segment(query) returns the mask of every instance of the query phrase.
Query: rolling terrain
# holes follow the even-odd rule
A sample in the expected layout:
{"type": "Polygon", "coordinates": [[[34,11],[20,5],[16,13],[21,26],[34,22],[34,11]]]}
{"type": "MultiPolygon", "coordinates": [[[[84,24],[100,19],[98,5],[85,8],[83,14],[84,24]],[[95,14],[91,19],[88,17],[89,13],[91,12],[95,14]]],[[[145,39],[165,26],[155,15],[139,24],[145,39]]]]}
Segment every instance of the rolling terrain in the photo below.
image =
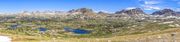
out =
{"type": "Polygon", "coordinates": [[[0,15],[0,35],[6,35],[10,37],[11,37],[13,42],[26,42],[30,41],[39,42],[39,41],[46,42],[53,42],[51,41],[58,42],[103,42],[159,42],[168,42],[172,41],[173,38],[174,40],[173,36],[170,36],[174,33],[177,33],[175,34],[177,41],[179,38],[178,34],[180,31],[180,17],[179,13],[170,9],[165,9],[157,11],[151,14],[147,14],[140,9],[141,8],[127,9],[121,10],[114,13],[106,13],[101,11],[97,13],[92,10],[93,9],[85,8],[81,8],[77,9],[73,9],[67,12],[56,11],[52,11],[40,12],[41,11],[31,12],[25,11],[21,13],[11,14],[6,15],[4,14],[0,15]]]}

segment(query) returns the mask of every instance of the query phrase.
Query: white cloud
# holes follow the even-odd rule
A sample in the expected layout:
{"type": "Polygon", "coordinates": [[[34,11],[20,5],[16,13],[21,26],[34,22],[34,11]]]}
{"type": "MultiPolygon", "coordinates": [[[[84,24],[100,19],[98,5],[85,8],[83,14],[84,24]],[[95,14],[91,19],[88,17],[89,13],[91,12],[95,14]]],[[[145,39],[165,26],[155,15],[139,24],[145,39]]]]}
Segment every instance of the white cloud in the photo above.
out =
{"type": "Polygon", "coordinates": [[[145,10],[160,10],[161,8],[157,6],[146,5],[142,5],[142,6],[144,9],[145,10]]]}
{"type": "Polygon", "coordinates": [[[150,5],[157,4],[161,3],[161,1],[157,0],[140,0],[138,1],[143,3],[142,4],[150,5]]]}
{"type": "Polygon", "coordinates": [[[151,5],[155,4],[159,4],[161,2],[155,1],[144,1],[144,4],[151,5]]]}
{"type": "Polygon", "coordinates": [[[140,6],[145,10],[159,10],[162,9],[158,6],[156,5],[161,3],[161,0],[139,0],[140,3],[141,1],[140,6]]]}
{"type": "Polygon", "coordinates": [[[125,9],[127,10],[134,9],[138,7],[129,7],[127,8],[125,9]]]}

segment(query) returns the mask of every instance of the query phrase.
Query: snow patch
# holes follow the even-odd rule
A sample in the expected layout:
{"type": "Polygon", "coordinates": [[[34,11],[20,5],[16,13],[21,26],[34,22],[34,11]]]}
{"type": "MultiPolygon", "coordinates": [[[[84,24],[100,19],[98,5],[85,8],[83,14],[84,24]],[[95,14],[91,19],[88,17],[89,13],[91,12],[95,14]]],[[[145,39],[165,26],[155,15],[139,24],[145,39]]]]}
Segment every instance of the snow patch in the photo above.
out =
{"type": "Polygon", "coordinates": [[[12,39],[7,36],[0,36],[0,42],[11,42],[12,39]]]}

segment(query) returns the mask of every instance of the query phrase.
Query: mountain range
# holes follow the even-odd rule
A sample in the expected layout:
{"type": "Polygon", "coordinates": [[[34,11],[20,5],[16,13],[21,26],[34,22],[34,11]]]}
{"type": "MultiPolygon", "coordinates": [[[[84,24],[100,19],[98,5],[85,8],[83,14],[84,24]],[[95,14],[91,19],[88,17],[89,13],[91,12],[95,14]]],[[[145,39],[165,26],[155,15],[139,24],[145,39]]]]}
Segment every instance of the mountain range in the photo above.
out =
{"type": "MultiPolygon", "coordinates": [[[[133,9],[125,9],[118,11],[117,11],[114,13],[111,14],[122,14],[133,15],[146,14],[141,8],[135,8],[133,9]]],[[[180,12],[177,12],[170,9],[162,9],[164,10],[159,10],[154,12],[151,14],[148,15],[159,15],[172,16],[178,16],[180,13],[180,12]]],[[[76,13],[74,12],[80,12],[77,14],[83,14],[92,13],[96,13],[92,11],[94,10],[87,8],[81,8],[77,9],[73,9],[67,12],[70,13],[74,13],[72,12],[76,13]]],[[[101,11],[97,13],[104,13],[105,15],[105,12],[101,11]]],[[[106,14],[107,14],[107,13],[106,12],[106,14]]]]}
{"type": "Polygon", "coordinates": [[[73,9],[66,12],[62,11],[45,11],[43,12],[39,11],[31,12],[25,11],[21,13],[10,14],[6,15],[8,14],[0,15],[4,17],[7,16],[15,16],[16,18],[29,17],[37,17],[52,18],[58,18],[56,17],[65,18],[72,18],[87,19],[96,19],[100,18],[99,19],[103,18],[118,19],[120,18],[125,19],[167,19],[171,18],[180,19],[180,12],[177,12],[170,9],[165,9],[156,11],[151,14],[148,14],[144,12],[141,8],[125,9],[119,11],[113,12],[115,13],[110,13],[101,11],[97,12],[94,12],[93,9],[87,8],[81,8],[77,9],[73,9]]]}
{"type": "MultiPolygon", "coordinates": [[[[122,15],[134,17],[148,16],[150,15],[157,16],[166,16],[164,17],[171,16],[180,16],[180,12],[177,12],[170,9],[165,9],[156,11],[151,14],[147,14],[140,8],[135,8],[133,9],[125,9],[118,11],[117,11],[114,13],[106,13],[102,11],[101,11],[96,14],[114,14],[118,15],[116,14],[122,15]]],[[[74,9],[67,12],[67,13],[76,14],[95,14],[95,13],[92,9],[84,8],[80,8],[78,9],[74,9]]]]}
{"type": "MultiPolygon", "coordinates": [[[[38,39],[37,38],[36,36],[42,35],[42,37],[57,38],[64,38],[62,37],[70,38],[90,37],[96,38],[96,37],[100,38],[98,37],[110,37],[127,35],[140,34],[145,33],[158,32],[166,29],[175,28],[179,28],[180,26],[180,12],[177,12],[170,9],[165,9],[156,11],[151,14],[148,14],[144,12],[141,8],[128,9],[124,9],[119,11],[117,11],[114,13],[110,13],[101,11],[99,12],[95,12],[91,9],[87,8],[80,8],[78,9],[73,9],[66,12],[60,11],[45,11],[43,12],[39,11],[31,12],[25,11],[21,13],[9,14],[0,14],[0,24],[1,22],[0,28],[0,32],[4,34],[14,34],[30,36],[34,36],[35,38],[34,40],[38,39]],[[86,30],[91,31],[91,33],[84,35],[74,33],[78,32],[80,31],[71,32],[73,31],[77,29],[81,31],[83,31],[80,29],[86,30]],[[45,30],[40,30],[37,28],[42,28],[40,27],[48,29],[46,30],[48,31],[40,33],[40,32],[45,30]],[[66,30],[65,27],[71,28],[66,30]],[[69,30],[71,31],[70,33],[69,30]]],[[[19,37],[21,36],[17,36],[19,37]]],[[[18,39],[20,38],[16,38],[18,39]]]]}

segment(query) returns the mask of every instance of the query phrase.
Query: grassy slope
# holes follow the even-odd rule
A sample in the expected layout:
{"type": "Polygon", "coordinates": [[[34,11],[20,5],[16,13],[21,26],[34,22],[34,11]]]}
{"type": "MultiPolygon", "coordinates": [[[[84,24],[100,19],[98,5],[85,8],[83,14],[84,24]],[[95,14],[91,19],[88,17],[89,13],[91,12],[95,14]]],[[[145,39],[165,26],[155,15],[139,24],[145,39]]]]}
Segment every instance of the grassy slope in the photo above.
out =
{"type": "MultiPolygon", "coordinates": [[[[142,34],[130,35],[120,36],[116,36],[108,38],[81,38],[79,39],[75,38],[64,40],[61,41],[68,42],[89,42],[87,41],[94,42],[106,42],[110,41],[117,42],[121,42],[122,40],[122,42],[126,41],[133,42],[137,40],[141,40],[150,39],[157,39],[160,35],[163,39],[163,37],[167,37],[168,40],[171,40],[171,38],[170,34],[176,32],[180,32],[180,28],[171,28],[173,29],[168,29],[163,31],[155,32],[146,33],[142,34]]],[[[178,35],[180,35],[179,33],[178,35]]]]}
{"type": "MultiPolygon", "coordinates": [[[[6,30],[0,30],[0,34],[7,35],[11,36],[13,39],[13,41],[19,41],[17,42],[22,41],[22,42],[27,41],[32,41],[36,42],[35,41],[39,42],[37,41],[47,40],[51,42],[51,41],[55,41],[51,39],[53,38],[51,37],[61,37],[57,39],[54,40],[60,41],[64,41],[65,42],[65,41],[69,42],[67,41],[74,42],[85,42],[90,40],[92,42],[103,42],[108,40],[117,41],[125,40],[130,39],[134,39],[138,37],[143,37],[147,35],[158,34],[159,34],[158,32],[152,33],[154,32],[148,32],[153,34],[151,34],[145,33],[149,31],[154,31],[167,29],[170,28],[166,25],[161,25],[154,23],[149,23],[143,22],[142,24],[144,25],[141,25],[141,23],[133,22],[130,21],[116,20],[109,21],[105,20],[86,20],[88,21],[80,20],[71,20],[73,21],[69,21],[61,22],[63,21],[55,22],[51,21],[47,22],[40,22],[40,24],[44,25],[46,25],[42,27],[47,27],[48,29],[55,30],[63,30],[64,25],[65,26],[69,26],[73,28],[77,28],[92,29],[96,31],[94,32],[98,32],[93,34],[90,36],[94,36],[90,38],[89,37],[85,35],[86,36],[83,36],[87,38],[83,38],[79,37],[77,38],[73,36],[69,35],[66,35],[70,37],[64,37],[60,35],[64,35],[67,32],[63,32],[59,31],[61,33],[57,33],[55,34],[60,34],[56,36],[55,36],[48,33],[47,36],[49,37],[43,37],[45,36],[41,37],[37,35],[39,35],[38,32],[34,31],[31,31],[31,29],[32,28],[37,28],[38,26],[33,27],[29,26],[25,26],[21,27],[26,29],[13,30],[12,31],[6,30]],[[104,38],[99,36],[108,36],[108,38],[104,38]],[[111,33],[116,33],[113,35],[107,35],[111,33]],[[96,26],[90,26],[87,24],[91,24],[96,26]],[[135,27],[130,27],[134,25],[138,25],[135,27]],[[126,36],[119,36],[119,34],[124,35],[126,36]],[[120,29],[116,31],[113,30],[116,29],[120,29]],[[105,32],[105,34],[101,33],[104,32],[105,32]],[[35,36],[30,36],[32,35],[35,34],[33,35],[35,36]],[[30,30],[30,31],[26,31],[29,30],[30,30]],[[111,31],[110,33],[108,32],[111,31]],[[32,33],[28,33],[31,32],[32,32],[32,33]],[[141,34],[144,33],[146,34],[141,34]],[[30,35],[28,34],[32,34],[30,35]],[[57,27],[58,26],[60,27],[57,27]],[[113,28],[110,28],[111,27],[113,28]],[[139,35],[136,35],[137,34],[139,35]],[[101,38],[98,38],[99,37],[101,38]],[[127,39],[124,39],[125,38],[127,39]]],[[[6,28],[12,23],[4,23],[5,25],[5,27],[2,23],[2,27],[3,25],[5,29],[6,28]]],[[[28,24],[28,22],[20,22],[20,24],[24,25],[28,24]]],[[[31,22],[34,24],[39,23],[37,22],[31,22]]]]}
{"type": "MultiPolygon", "coordinates": [[[[51,41],[59,42],[63,41],[64,42],[89,42],[87,41],[94,42],[102,42],[113,41],[116,42],[125,41],[129,40],[127,41],[139,40],[143,40],[148,38],[149,39],[155,39],[159,37],[159,36],[166,37],[168,38],[166,39],[170,39],[171,38],[170,34],[174,32],[178,32],[176,33],[180,32],[180,28],[170,28],[172,29],[167,29],[162,31],[156,32],[152,32],[140,34],[130,35],[121,36],[117,36],[105,38],[64,38],[54,39],[54,40],[51,38],[52,39],[48,38],[43,37],[43,38],[35,36],[31,36],[19,35],[14,35],[10,34],[0,33],[2,35],[7,35],[12,37],[13,38],[13,42],[31,42],[29,41],[33,42],[37,42],[41,41],[46,42],[53,42],[51,41]]],[[[179,33],[178,35],[180,35],[179,33]]]]}

